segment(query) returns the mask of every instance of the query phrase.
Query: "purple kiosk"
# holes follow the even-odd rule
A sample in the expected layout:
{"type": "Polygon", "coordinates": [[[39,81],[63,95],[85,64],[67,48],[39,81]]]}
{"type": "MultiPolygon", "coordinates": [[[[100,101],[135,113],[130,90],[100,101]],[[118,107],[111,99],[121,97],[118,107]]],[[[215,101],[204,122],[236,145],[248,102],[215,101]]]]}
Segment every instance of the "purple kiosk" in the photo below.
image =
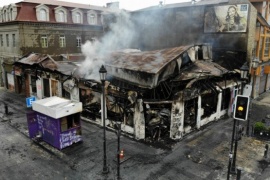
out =
{"type": "Polygon", "coordinates": [[[82,110],[82,102],[76,102],[66,99],[55,96],[35,101],[32,103],[32,107],[33,111],[27,114],[28,127],[29,131],[29,136],[32,140],[38,138],[46,142],[56,148],[61,150],[62,149],[80,141],[82,141],[82,136],[80,118],[80,113],[82,110]]]}

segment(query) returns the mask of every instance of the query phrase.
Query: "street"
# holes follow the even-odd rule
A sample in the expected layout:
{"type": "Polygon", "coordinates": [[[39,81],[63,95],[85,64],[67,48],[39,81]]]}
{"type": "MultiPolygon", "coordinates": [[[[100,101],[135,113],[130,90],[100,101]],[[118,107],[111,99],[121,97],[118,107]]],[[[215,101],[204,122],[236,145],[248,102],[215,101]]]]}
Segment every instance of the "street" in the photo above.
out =
{"type": "MultiPolygon", "coordinates": [[[[75,144],[60,151],[43,142],[36,142],[28,138],[28,133],[26,117],[26,112],[30,110],[25,104],[25,97],[0,89],[0,132],[1,136],[0,143],[0,157],[1,161],[0,170],[0,179],[14,180],[19,179],[94,179],[116,179],[116,170],[117,136],[115,132],[111,130],[107,129],[107,161],[110,172],[106,175],[102,175],[103,159],[103,139],[102,128],[94,124],[87,121],[82,121],[82,128],[83,142],[75,144]],[[4,102],[8,105],[8,115],[5,114],[4,102]]],[[[213,180],[226,179],[233,124],[233,118],[223,118],[201,128],[201,129],[190,134],[180,141],[166,146],[150,145],[143,142],[139,142],[125,135],[121,136],[121,147],[124,151],[124,159],[122,159],[120,174],[123,180],[167,180],[171,179],[188,180],[198,180],[202,179],[213,180]]],[[[241,179],[248,180],[260,180],[269,178],[269,158],[264,158],[264,147],[268,142],[244,135],[238,144],[238,151],[237,155],[236,166],[242,169],[242,174],[241,179]]],[[[270,112],[268,97],[270,93],[268,93],[252,105],[251,122],[256,119],[263,118],[270,112]]],[[[247,122],[240,122],[244,127],[247,122]]],[[[233,175],[231,179],[236,178],[233,175]]]]}

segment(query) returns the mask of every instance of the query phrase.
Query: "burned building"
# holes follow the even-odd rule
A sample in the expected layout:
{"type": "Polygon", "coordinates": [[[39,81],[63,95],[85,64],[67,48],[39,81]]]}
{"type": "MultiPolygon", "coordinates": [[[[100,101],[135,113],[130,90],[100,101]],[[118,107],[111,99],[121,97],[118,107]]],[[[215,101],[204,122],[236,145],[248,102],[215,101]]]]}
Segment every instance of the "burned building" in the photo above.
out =
{"type": "MultiPolygon", "coordinates": [[[[106,61],[105,66],[107,70],[106,95],[107,119],[106,123],[108,127],[113,127],[116,120],[120,119],[122,122],[122,130],[138,139],[143,139],[160,140],[164,138],[180,139],[186,134],[210,122],[221,118],[231,112],[232,104],[234,96],[237,92],[240,84],[237,80],[239,74],[233,71],[229,71],[216,63],[212,61],[212,47],[208,44],[182,46],[151,51],[130,50],[113,52],[107,58],[111,61],[106,61]]],[[[80,80],[89,91],[89,96],[91,100],[88,104],[84,104],[85,112],[84,116],[98,123],[100,104],[100,100],[97,100],[100,96],[101,89],[100,84],[89,79],[84,79],[82,75],[80,80]]]]}

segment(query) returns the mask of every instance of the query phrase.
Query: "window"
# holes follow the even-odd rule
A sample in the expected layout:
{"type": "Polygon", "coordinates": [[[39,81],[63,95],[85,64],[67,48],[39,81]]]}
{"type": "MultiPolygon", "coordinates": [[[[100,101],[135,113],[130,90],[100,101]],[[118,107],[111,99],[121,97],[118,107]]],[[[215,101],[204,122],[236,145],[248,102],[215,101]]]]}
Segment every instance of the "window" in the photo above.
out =
{"type": "Polygon", "coordinates": [[[44,97],[50,97],[50,84],[49,79],[43,78],[43,91],[44,97]]]}
{"type": "Polygon", "coordinates": [[[268,57],[269,55],[270,42],[270,38],[268,36],[265,41],[265,46],[264,57],[268,57]]]}
{"type": "Polygon", "coordinates": [[[3,48],[3,35],[1,33],[0,38],[0,43],[3,48]]]}
{"type": "MultiPolygon", "coordinates": [[[[68,130],[72,128],[75,128],[80,126],[80,113],[75,113],[77,114],[71,114],[73,115],[66,116],[62,118],[61,119],[61,132],[67,131],[68,130]]],[[[78,132],[79,135],[81,135],[81,132],[78,132]]]]}
{"type": "Polygon", "coordinates": [[[41,47],[43,48],[47,48],[48,46],[48,42],[47,35],[42,35],[41,38],[41,47]]]}
{"type": "Polygon", "coordinates": [[[49,9],[46,5],[42,4],[41,4],[37,6],[36,7],[36,16],[38,21],[49,21],[49,9]]]}
{"type": "Polygon", "coordinates": [[[59,40],[59,46],[62,47],[66,47],[65,36],[64,35],[60,35],[59,40]]]}
{"type": "Polygon", "coordinates": [[[64,12],[63,11],[59,11],[58,15],[59,13],[59,22],[64,22],[64,12]]]}
{"type": "Polygon", "coordinates": [[[97,24],[97,14],[93,11],[88,11],[87,14],[87,19],[89,24],[97,24]]]}
{"type": "Polygon", "coordinates": [[[81,16],[81,14],[77,12],[75,15],[75,23],[82,23],[80,22],[81,16]]]}
{"type": "Polygon", "coordinates": [[[67,22],[67,10],[61,6],[59,6],[55,8],[55,17],[57,22],[67,22]]]}
{"type": "Polygon", "coordinates": [[[42,21],[46,21],[46,10],[45,9],[41,9],[40,12],[40,20],[42,21]]]}
{"type": "Polygon", "coordinates": [[[6,34],[6,44],[8,48],[9,46],[9,34],[6,34]]]}
{"type": "Polygon", "coordinates": [[[76,8],[72,10],[72,17],[73,23],[83,23],[83,13],[80,9],[76,8]]]}
{"type": "Polygon", "coordinates": [[[31,85],[30,83],[31,87],[31,93],[37,94],[35,93],[37,93],[36,82],[35,76],[31,76],[31,85]]]}
{"type": "Polygon", "coordinates": [[[81,47],[81,37],[79,36],[77,36],[77,47],[81,47]]]}
{"type": "Polygon", "coordinates": [[[12,42],[14,48],[16,45],[15,34],[12,34],[12,42]]]}

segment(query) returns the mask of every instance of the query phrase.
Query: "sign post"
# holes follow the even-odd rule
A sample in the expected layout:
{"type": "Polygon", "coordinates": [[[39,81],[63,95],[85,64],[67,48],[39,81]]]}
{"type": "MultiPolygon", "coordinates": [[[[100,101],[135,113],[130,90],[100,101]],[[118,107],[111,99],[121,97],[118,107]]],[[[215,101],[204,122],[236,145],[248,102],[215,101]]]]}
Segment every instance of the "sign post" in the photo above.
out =
{"type": "Polygon", "coordinates": [[[33,97],[26,98],[26,103],[27,107],[32,107],[32,102],[35,101],[36,101],[36,97],[32,96],[33,97]]]}

